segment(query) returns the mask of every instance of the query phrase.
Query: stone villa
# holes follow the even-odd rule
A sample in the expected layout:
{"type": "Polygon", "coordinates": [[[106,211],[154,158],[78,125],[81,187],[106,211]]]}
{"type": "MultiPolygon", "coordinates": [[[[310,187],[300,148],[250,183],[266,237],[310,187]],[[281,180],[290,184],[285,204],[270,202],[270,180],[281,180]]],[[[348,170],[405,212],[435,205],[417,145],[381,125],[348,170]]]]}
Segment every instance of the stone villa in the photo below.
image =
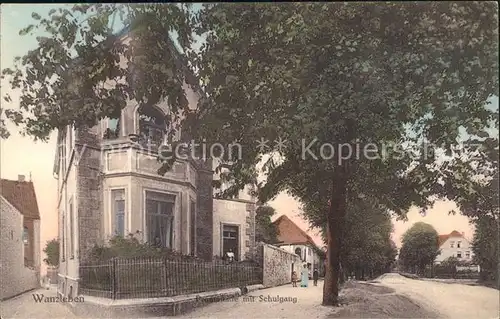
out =
{"type": "MultiPolygon", "coordinates": [[[[235,254],[235,260],[251,259],[255,244],[255,216],[256,202],[245,189],[237,200],[215,200],[212,182],[215,177],[211,160],[178,160],[172,169],[163,176],[156,174],[159,164],[156,159],[157,146],[166,142],[166,131],[174,128],[166,126],[165,115],[170,112],[167,102],[139,107],[136,102],[130,100],[119,117],[103,120],[95,127],[84,129],[67,128],[58,132],[58,146],[53,171],[58,181],[59,234],[61,245],[59,276],[59,290],[62,295],[73,296],[78,294],[79,266],[86,252],[97,243],[103,244],[114,235],[126,236],[132,233],[144,242],[160,241],[162,246],[206,259],[222,255],[231,248],[235,254]]],[[[184,87],[191,108],[195,110],[202,93],[193,80],[193,74],[186,69],[186,76],[192,84],[185,83],[184,87]]],[[[181,129],[176,129],[176,137],[181,137],[181,129]]],[[[121,40],[127,41],[126,33],[121,40]]]]}

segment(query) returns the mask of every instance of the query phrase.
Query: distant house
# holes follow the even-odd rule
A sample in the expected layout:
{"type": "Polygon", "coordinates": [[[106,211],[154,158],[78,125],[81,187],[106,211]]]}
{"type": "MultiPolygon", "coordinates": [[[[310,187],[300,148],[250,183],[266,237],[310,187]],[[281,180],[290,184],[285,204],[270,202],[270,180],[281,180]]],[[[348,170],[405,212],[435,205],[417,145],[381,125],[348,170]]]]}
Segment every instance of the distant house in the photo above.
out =
{"type": "Polygon", "coordinates": [[[0,223],[0,232],[1,236],[0,247],[0,299],[5,299],[35,288],[39,287],[40,271],[40,217],[33,183],[25,181],[24,176],[20,175],[17,181],[1,179],[0,188],[0,210],[1,214],[0,223]]]}
{"type": "MultiPolygon", "coordinates": [[[[311,269],[317,268],[323,274],[324,263],[323,252],[315,243],[310,236],[285,215],[283,215],[273,222],[276,226],[279,232],[278,239],[279,243],[275,245],[290,252],[297,254],[301,259],[304,264],[310,265],[311,269]]],[[[299,266],[298,270],[300,271],[302,265],[296,265],[299,266]]]]}
{"type": "Polygon", "coordinates": [[[434,263],[438,264],[450,257],[455,257],[462,261],[472,261],[473,254],[472,251],[471,243],[465,238],[464,234],[454,230],[449,234],[439,235],[438,242],[439,248],[441,252],[437,257],[434,263]]]}

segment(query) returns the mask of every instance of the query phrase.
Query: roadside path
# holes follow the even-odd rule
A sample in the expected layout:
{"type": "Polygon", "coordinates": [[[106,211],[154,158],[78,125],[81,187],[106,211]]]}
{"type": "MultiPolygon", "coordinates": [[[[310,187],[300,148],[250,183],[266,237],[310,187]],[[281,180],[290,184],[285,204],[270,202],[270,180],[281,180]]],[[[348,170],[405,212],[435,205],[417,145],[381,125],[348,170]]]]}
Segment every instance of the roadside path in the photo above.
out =
{"type": "Polygon", "coordinates": [[[178,317],[183,319],[194,318],[237,318],[241,319],[246,318],[268,319],[289,318],[323,318],[332,313],[332,308],[321,306],[323,284],[321,280],[316,287],[311,285],[306,288],[296,287],[292,287],[291,284],[272,288],[255,291],[236,300],[213,303],[178,317]]]}
{"type": "Polygon", "coordinates": [[[42,297],[45,301],[45,297],[57,297],[57,292],[56,287],[52,287],[48,290],[44,289],[39,289],[32,291],[2,302],[0,302],[0,315],[2,319],[18,318],[35,319],[57,319],[62,318],[66,319],[77,318],[68,308],[66,304],[55,302],[37,302],[34,297],[42,297]]]}

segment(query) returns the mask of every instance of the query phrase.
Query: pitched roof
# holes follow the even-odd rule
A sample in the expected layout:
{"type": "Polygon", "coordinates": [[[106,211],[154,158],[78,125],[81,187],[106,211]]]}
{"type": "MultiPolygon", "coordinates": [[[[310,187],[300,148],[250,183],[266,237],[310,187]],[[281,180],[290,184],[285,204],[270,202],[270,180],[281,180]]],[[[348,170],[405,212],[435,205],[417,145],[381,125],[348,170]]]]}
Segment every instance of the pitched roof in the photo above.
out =
{"type": "Polygon", "coordinates": [[[303,245],[312,245],[313,247],[317,247],[315,243],[311,237],[284,214],[277,219],[273,223],[277,227],[279,232],[278,237],[279,243],[278,245],[290,244],[303,245]]]}
{"type": "Polygon", "coordinates": [[[0,194],[13,206],[25,217],[36,219],[40,219],[40,216],[37,201],[35,190],[32,182],[20,181],[14,181],[5,179],[1,179],[0,188],[0,194]]]}
{"type": "Polygon", "coordinates": [[[450,237],[463,237],[463,234],[455,230],[454,229],[451,233],[442,235],[439,235],[438,239],[438,243],[439,247],[443,245],[450,237]]]}

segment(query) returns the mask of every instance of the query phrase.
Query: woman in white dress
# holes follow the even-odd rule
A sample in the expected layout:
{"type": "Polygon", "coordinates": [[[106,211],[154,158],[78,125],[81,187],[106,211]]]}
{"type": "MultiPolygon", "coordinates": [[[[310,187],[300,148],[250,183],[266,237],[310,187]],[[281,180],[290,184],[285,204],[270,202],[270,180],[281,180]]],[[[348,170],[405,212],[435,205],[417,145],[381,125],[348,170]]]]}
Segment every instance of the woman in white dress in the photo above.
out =
{"type": "Polygon", "coordinates": [[[305,263],[301,272],[301,287],[308,287],[309,273],[309,269],[308,269],[306,264],[305,263]]]}

